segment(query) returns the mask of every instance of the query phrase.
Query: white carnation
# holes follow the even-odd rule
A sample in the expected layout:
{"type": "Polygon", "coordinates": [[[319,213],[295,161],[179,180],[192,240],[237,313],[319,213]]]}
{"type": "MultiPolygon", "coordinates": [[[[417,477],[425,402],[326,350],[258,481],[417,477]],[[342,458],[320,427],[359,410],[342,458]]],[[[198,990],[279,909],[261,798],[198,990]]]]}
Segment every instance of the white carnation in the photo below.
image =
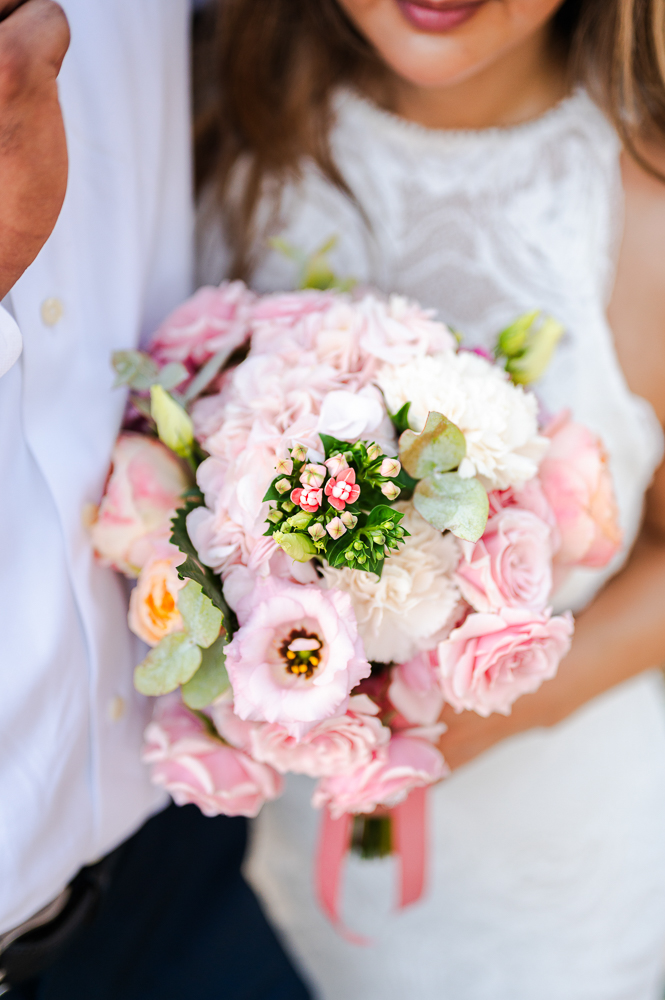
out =
{"type": "Polygon", "coordinates": [[[459,591],[451,577],[459,561],[458,543],[451,534],[443,535],[428,524],[410,504],[397,504],[396,508],[406,512],[401,525],[411,533],[398,552],[387,557],[380,581],[374,574],[347,568],[338,569],[324,566],[322,571],[326,588],[343,590],[350,595],[367,658],[379,662],[407,662],[421,650],[434,648],[452,626],[460,601],[459,591]]]}
{"type": "Polygon", "coordinates": [[[456,354],[448,352],[428,357],[417,357],[400,366],[386,365],[379,371],[376,380],[383,392],[390,412],[397,412],[406,402],[410,402],[409,423],[414,430],[421,431],[431,410],[440,412],[459,427],[466,439],[467,455],[460,468],[460,474],[467,478],[478,475],[487,489],[504,489],[521,486],[535,475],[548,446],[547,439],[538,435],[536,396],[511,383],[500,368],[474,353],[462,351],[456,354]]]}

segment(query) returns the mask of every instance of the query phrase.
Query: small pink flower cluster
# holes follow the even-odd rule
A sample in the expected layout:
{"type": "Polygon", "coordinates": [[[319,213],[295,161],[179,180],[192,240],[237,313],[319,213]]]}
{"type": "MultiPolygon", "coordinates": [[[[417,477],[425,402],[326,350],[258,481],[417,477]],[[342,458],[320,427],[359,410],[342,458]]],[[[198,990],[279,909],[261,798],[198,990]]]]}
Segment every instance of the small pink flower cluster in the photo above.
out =
{"type": "MultiPolygon", "coordinates": [[[[481,714],[508,713],[516,699],[554,675],[570,644],[573,626],[571,614],[552,614],[551,605],[556,585],[577,566],[604,567],[620,549],[618,519],[606,457],[599,440],[565,414],[542,432],[551,442],[535,478],[489,495],[490,514],[483,536],[475,543],[446,538],[424,523],[409,501],[397,506],[412,519],[402,549],[388,559],[382,579],[346,565],[335,569],[293,562],[265,529],[271,509],[263,499],[271,482],[290,518],[317,543],[355,529],[361,488],[343,453],[327,458],[320,435],[348,442],[378,442],[367,449],[382,478],[385,498],[393,502],[400,490],[389,480],[400,474],[395,433],[374,378],[381,369],[432,353],[443,364],[456,345],[448,330],[411,302],[313,292],[257,298],[239,282],[201,291],[162,326],[153,344],[153,356],[161,362],[180,361],[194,376],[211,357],[250,342],[246,360],[223,374],[193,408],[196,438],[207,454],[196,475],[206,503],[189,514],[188,531],[202,562],[222,578],[225,598],[237,615],[238,628],[225,648],[229,688],[198,715],[185,707],[176,693],[158,700],[143,754],[155,781],[169,790],[177,803],[196,802],[206,814],[256,815],[263,802],[280,794],[283,773],[296,772],[318,779],[312,802],[336,816],[394,806],[415,789],[443,779],[448,769],[437,745],[442,729],[438,721],[444,703],[481,714]],[[406,662],[371,666],[370,638],[382,627],[401,640],[406,662]],[[431,628],[422,620],[425,594],[446,608],[431,628]]],[[[178,607],[182,553],[169,542],[169,522],[183,492],[192,485],[187,467],[162,445],[145,435],[120,435],[106,492],[93,520],[92,535],[97,552],[109,564],[138,579],[130,604],[130,627],[153,647],[184,627],[178,607]]]]}

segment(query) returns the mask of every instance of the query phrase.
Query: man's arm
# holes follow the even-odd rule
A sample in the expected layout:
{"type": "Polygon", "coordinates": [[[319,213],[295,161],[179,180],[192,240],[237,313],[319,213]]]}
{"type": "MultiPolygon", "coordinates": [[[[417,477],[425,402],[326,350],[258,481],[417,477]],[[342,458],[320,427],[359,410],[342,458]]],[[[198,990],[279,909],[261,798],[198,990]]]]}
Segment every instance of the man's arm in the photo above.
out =
{"type": "Polygon", "coordinates": [[[65,195],[67,180],[67,151],[63,121],[58,99],[56,80],[69,43],[69,28],[62,9],[50,0],[0,0],[0,300],[4,297],[40,251],[55,226],[65,195]]]}

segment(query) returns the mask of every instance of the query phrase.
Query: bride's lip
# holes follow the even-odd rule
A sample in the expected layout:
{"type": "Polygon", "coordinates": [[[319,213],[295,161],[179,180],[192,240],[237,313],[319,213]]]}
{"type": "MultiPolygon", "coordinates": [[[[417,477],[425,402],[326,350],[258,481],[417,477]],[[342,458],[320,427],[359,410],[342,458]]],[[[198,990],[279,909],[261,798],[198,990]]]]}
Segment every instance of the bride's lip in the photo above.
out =
{"type": "Polygon", "coordinates": [[[421,31],[437,33],[441,33],[453,30],[472,18],[488,0],[472,0],[435,3],[437,0],[396,0],[402,14],[411,25],[421,31]]]}

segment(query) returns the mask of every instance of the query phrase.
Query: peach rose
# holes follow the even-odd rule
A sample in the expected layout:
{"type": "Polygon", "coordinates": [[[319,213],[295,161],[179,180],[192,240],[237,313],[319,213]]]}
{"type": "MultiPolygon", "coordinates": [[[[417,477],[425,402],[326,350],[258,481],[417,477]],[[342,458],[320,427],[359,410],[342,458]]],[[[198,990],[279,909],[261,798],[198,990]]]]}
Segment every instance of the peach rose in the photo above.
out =
{"type": "Polygon", "coordinates": [[[599,438],[582,425],[572,422],[567,411],[555,419],[545,431],[552,443],[540,466],[539,475],[543,491],[554,512],[561,537],[561,544],[555,561],[566,566],[581,565],[591,567],[601,567],[607,565],[620,548],[622,539],[618,511],[606,454],[599,438]]]}
{"type": "Polygon", "coordinates": [[[188,476],[179,459],[157,440],[136,433],[121,433],[113,450],[111,471],[104,496],[90,528],[93,545],[102,561],[130,577],[135,577],[151,553],[151,546],[140,544],[150,535],[168,536],[171,519],[182,494],[189,485],[188,476]]]}
{"type": "Polygon", "coordinates": [[[147,644],[154,647],[166,636],[183,629],[183,621],[177,606],[178,593],[185,585],[186,581],[179,579],[176,567],[184,560],[185,556],[174,546],[161,542],[155,554],[144,566],[139,575],[137,583],[130,596],[128,619],[131,630],[147,644]]]}

